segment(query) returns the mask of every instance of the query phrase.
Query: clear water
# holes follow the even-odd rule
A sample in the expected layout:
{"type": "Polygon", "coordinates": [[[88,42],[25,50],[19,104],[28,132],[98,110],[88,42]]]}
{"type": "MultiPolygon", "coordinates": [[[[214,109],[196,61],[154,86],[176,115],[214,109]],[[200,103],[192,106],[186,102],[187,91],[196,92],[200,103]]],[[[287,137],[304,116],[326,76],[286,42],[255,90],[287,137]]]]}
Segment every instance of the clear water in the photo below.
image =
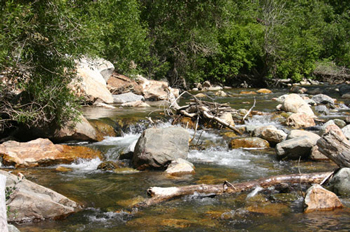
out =
{"type": "MultiPolygon", "coordinates": [[[[57,221],[51,220],[35,223],[16,225],[22,231],[45,231],[49,232],[58,231],[130,231],[350,231],[350,210],[346,208],[329,212],[303,213],[302,194],[299,190],[306,187],[296,186],[296,191],[282,194],[273,189],[265,190],[256,189],[249,193],[222,196],[212,198],[199,196],[195,194],[147,208],[139,209],[132,209],[132,204],[148,197],[146,191],[149,187],[156,186],[164,187],[197,184],[220,184],[226,180],[232,182],[240,182],[273,175],[294,173],[319,172],[333,170],[335,165],[327,161],[322,162],[300,161],[277,161],[273,149],[261,150],[228,149],[227,141],[223,140],[215,131],[196,132],[196,140],[203,141],[209,141],[213,144],[205,150],[193,150],[189,152],[188,159],[196,166],[196,174],[179,177],[169,177],[160,172],[150,171],[134,173],[118,173],[101,171],[96,168],[102,161],[98,159],[88,161],[80,160],[73,164],[64,166],[71,168],[71,172],[57,172],[54,167],[21,170],[28,179],[52,189],[84,205],[85,209],[63,220],[57,221]]],[[[273,111],[277,103],[272,101],[272,97],[282,95],[284,91],[276,91],[271,95],[247,95],[241,96],[237,94],[240,90],[234,90],[231,94],[236,97],[226,98],[218,98],[212,95],[215,101],[228,102],[236,109],[242,108],[249,109],[256,97],[257,101],[256,110],[273,111]]],[[[90,144],[82,144],[102,151],[107,160],[117,160],[120,152],[126,149],[137,140],[140,134],[131,132],[121,137],[107,137],[101,142],[90,144]]],[[[143,118],[162,110],[158,105],[150,109],[139,109],[136,113],[129,109],[125,111],[121,109],[114,110],[100,109],[86,109],[85,115],[89,118],[110,118],[114,120],[118,118],[135,116],[143,118]]],[[[246,123],[256,125],[273,124],[281,128],[280,123],[266,116],[255,116],[246,123]]],[[[350,199],[342,199],[347,206],[350,199]]],[[[170,126],[169,122],[162,125],[162,127],[170,126]]],[[[193,135],[195,131],[188,130],[193,135]]]]}

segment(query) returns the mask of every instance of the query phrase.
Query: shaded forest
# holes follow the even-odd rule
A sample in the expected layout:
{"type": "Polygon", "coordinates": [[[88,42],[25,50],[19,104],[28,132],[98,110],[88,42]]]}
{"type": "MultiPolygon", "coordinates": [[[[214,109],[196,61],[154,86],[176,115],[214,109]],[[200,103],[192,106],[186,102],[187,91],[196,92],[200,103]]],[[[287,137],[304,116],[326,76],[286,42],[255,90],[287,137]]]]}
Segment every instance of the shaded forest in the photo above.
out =
{"type": "Polygon", "coordinates": [[[59,125],[75,117],[79,103],[67,86],[75,73],[74,60],[83,55],[103,57],[114,64],[117,72],[131,77],[137,73],[152,79],[167,79],[173,87],[183,87],[184,79],[188,87],[192,83],[210,80],[211,82],[234,86],[246,81],[254,87],[268,86],[275,79],[290,79],[296,83],[304,78],[333,77],[339,75],[349,75],[350,61],[350,6],[346,1],[336,0],[299,0],[295,1],[277,0],[248,1],[232,0],[117,0],[113,1],[101,0],[88,1],[82,0],[10,0],[0,2],[0,79],[8,78],[7,84],[0,83],[0,124],[4,125],[9,119],[30,124],[54,123],[59,125]],[[13,95],[16,88],[24,90],[21,95],[13,95]]]}

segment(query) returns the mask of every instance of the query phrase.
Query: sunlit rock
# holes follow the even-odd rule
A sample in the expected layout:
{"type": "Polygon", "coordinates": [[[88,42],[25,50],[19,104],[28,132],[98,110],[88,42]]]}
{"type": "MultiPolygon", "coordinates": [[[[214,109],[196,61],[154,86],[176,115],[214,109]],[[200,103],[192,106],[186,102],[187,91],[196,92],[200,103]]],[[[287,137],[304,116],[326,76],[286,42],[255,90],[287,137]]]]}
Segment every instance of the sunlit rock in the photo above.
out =
{"type": "Polygon", "coordinates": [[[142,95],[142,90],[140,85],[134,80],[133,80],[126,76],[120,74],[114,73],[113,74],[109,79],[107,82],[107,86],[110,91],[113,95],[117,95],[131,92],[137,95],[142,95]]]}
{"type": "Polygon", "coordinates": [[[271,90],[267,89],[263,89],[265,88],[257,90],[257,93],[264,94],[270,94],[273,92],[271,90]]]}
{"type": "Polygon", "coordinates": [[[114,103],[117,104],[121,104],[131,102],[140,101],[144,101],[145,99],[142,95],[138,95],[131,92],[127,92],[129,93],[117,94],[119,95],[113,95],[114,103]]]}
{"type": "Polygon", "coordinates": [[[114,67],[110,66],[109,63],[104,64],[100,59],[96,60],[92,60],[84,58],[77,62],[77,77],[71,82],[69,86],[74,92],[76,94],[85,98],[86,101],[91,102],[95,102],[96,100],[100,100],[105,103],[109,104],[113,103],[113,98],[110,92],[107,87],[106,82],[110,76],[114,69],[114,67]]]}
{"type": "Polygon", "coordinates": [[[20,179],[16,176],[4,171],[0,171],[1,174],[6,176],[7,178],[6,186],[10,189],[14,189],[10,195],[7,202],[8,210],[8,221],[13,222],[30,222],[49,219],[61,219],[66,217],[71,214],[81,210],[81,208],[77,203],[54,191],[34,183],[24,178],[20,179]]]}
{"type": "Polygon", "coordinates": [[[311,117],[315,117],[314,113],[310,107],[307,102],[306,102],[297,94],[287,94],[273,99],[275,100],[281,103],[282,103],[281,110],[294,113],[302,113],[307,115],[311,117]]]}
{"type": "Polygon", "coordinates": [[[256,128],[253,133],[254,136],[260,137],[272,143],[277,143],[281,142],[286,139],[287,135],[284,131],[277,129],[275,126],[271,125],[267,125],[269,126],[264,126],[256,128]]]}
{"type": "Polygon", "coordinates": [[[147,129],[143,132],[136,145],[134,155],[132,161],[133,165],[139,170],[150,169],[165,169],[168,164],[172,161],[181,158],[186,159],[188,154],[189,146],[189,141],[190,137],[188,131],[183,128],[179,127],[170,127],[166,128],[151,128],[147,129]]]}
{"type": "Polygon", "coordinates": [[[188,161],[181,158],[178,158],[178,159],[171,161],[171,162],[165,171],[165,173],[172,175],[190,174],[194,174],[195,173],[195,169],[193,164],[188,161]]]}
{"type": "Polygon", "coordinates": [[[161,81],[149,80],[139,75],[137,77],[137,82],[140,84],[142,93],[145,99],[148,100],[154,101],[165,100],[168,98],[168,94],[169,92],[173,93],[175,97],[177,97],[179,92],[177,89],[174,89],[170,88],[168,83],[164,81],[161,81]]]}
{"type": "Polygon", "coordinates": [[[91,120],[89,123],[92,125],[96,132],[96,138],[98,141],[102,141],[105,137],[115,137],[116,135],[115,129],[110,125],[102,121],[98,120],[91,120]]]}
{"type": "Polygon", "coordinates": [[[247,138],[236,138],[231,140],[229,144],[229,148],[231,149],[244,148],[257,148],[262,149],[269,148],[269,143],[268,141],[261,138],[255,137],[251,137],[247,138]]]}
{"type": "Polygon", "coordinates": [[[314,119],[314,117],[303,113],[294,113],[288,117],[286,121],[286,125],[290,126],[294,128],[300,128],[311,127],[316,125],[314,119]]]}
{"type": "Polygon", "coordinates": [[[69,122],[63,127],[55,131],[53,136],[52,139],[58,142],[71,141],[69,140],[86,141],[98,141],[97,134],[96,130],[95,129],[88,121],[85,117],[81,115],[78,120],[80,121],[76,122],[69,122]]]}
{"type": "Polygon", "coordinates": [[[225,91],[220,90],[216,92],[215,95],[219,97],[224,97],[228,96],[227,93],[223,92],[225,91]]]}
{"type": "Polygon", "coordinates": [[[336,194],[325,189],[322,186],[318,185],[314,185],[308,189],[306,193],[306,196],[304,200],[305,209],[304,212],[307,213],[315,211],[322,211],[333,210],[337,208],[342,208],[343,206],[336,194]]]}
{"type": "Polygon", "coordinates": [[[65,163],[66,164],[71,163],[80,158],[83,159],[88,159],[101,158],[101,154],[100,152],[87,147],[77,146],[57,145],[53,144],[50,140],[46,139],[37,139],[32,141],[24,143],[13,141],[9,141],[4,143],[0,145],[0,155],[2,158],[2,163],[5,165],[14,165],[17,167],[27,167],[46,166],[65,163]]]}

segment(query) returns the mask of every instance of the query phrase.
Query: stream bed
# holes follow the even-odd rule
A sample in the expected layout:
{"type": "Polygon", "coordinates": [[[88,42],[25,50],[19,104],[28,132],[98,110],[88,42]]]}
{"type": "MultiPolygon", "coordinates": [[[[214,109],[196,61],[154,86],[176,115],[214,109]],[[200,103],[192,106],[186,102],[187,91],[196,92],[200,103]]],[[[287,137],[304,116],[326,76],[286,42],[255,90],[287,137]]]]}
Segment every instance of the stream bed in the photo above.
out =
{"type": "MultiPolygon", "coordinates": [[[[307,186],[295,186],[295,191],[281,193],[272,188],[262,191],[258,188],[251,192],[232,195],[225,195],[217,197],[203,197],[196,194],[156,205],[148,208],[138,209],[130,209],[132,204],[148,197],[145,190],[154,186],[162,187],[198,184],[219,184],[225,181],[234,182],[241,182],[275,175],[297,173],[332,171],[337,166],[330,161],[277,161],[274,148],[262,150],[228,149],[227,143],[216,130],[197,131],[197,141],[210,143],[205,150],[190,150],[188,158],[195,166],[196,173],[192,175],[170,177],[161,172],[154,171],[134,172],[108,172],[97,170],[97,166],[103,161],[97,159],[89,161],[80,160],[70,165],[60,165],[73,169],[68,172],[62,172],[56,171],[56,167],[50,167],[30,169],[21,169],[27,179],[56,191],[86,206],[83,210],[63,220],[51,220],[34,223],[16,225],[20,231],[42,231],[46,232],[67,231],[97,231],[102,232],[119,231],[280,231],[350,231],[350,211],[348,207],[328,212],[303,213],[303,196],[307,186]]],[[[227,91],[232,97],[219,98],[212,94],[211,99],[222,103],[229,102],[232,108],[238,109],[242,108],[249,109],[256,98],[256,110],[267,112],[275,111],[276,104],[272,99],[288,92],[284,90],[273,90],[273,94],[261,95],[239,95],[239,89],[227,91]]],[[[125,132],[121,137],[106,137],[103,141],[91,144],[83,143],[77,144],[101,150],[107,160],[117,160],[120,152],[138,139],[143,127],[125,132]]],[[[112,121],[122,118],[137,117],[143,118],[153,116],[165,109],[161,104],[145,109],[120,109],[88,108],[84,110],[84,115],[89,119],[99,120],[107,118],[112,121]]],[[[272,124],[278,127],[283,127],[280,123],[267,116],[257,116],[249,119],[247,124],[256,125],[268,125],[272,124]]],[[[343,111],[340,116],[338,112],[328,117],[343,117],[348,111],[343,111]]],[[[165,127],[170,126],[170,122],[163,122],[160,126],[165,127]]],[[[342,199],[344,205],[350,205],[349,199],[342,199]]],[[[191,136],[196,132],[189,129],[191,136]]]]}

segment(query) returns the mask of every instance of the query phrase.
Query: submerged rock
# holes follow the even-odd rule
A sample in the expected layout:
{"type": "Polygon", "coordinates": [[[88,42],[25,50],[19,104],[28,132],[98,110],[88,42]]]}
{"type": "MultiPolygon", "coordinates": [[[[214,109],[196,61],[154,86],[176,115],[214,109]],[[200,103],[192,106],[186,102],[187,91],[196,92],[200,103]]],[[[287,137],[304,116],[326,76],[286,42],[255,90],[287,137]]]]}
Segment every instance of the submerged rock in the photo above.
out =
{"type": "Polygon", "coordinates": [[[179,158],[186,159],[188,154],[189,148],[189,141],[190,137],[188,131],[183,128],[179,127],[171,127],[167,128],[151,128],[147,129],[143,132],[136,145],[132,162],[135,168],[139,170],[150,169],[165,169],[170,162],[179,158]]]}
{"type": "Polygon", "coordinates": [[[306,196],[304,201],[305,207],[306,205],[304,212],[307,213],[315,211],[322,211],[333,210],[337,208],[342,208],[343,206],[336,194],[325,189],[321,186],[317,184],[310,187],[307,191],[306,196]]]}
{"type": "Polygon", "coordinates": [[[13,141],[9,141],[4,143],[0,145],[0,155],[2,158],[2,163],[5,165],[14,165],[17,167],[27,167],[46,166],[60,164],[64,163],[65,164],[71,163],[80,158],[84,159],[88,159],[101,158],[101,154],[100,152],[87,147],[76,146],[58,145],[53,144],[50,140],[46,139],[37,139],[32,141],[24,143],[13,141]]]}
{"type": "Polygon", "coordinates": [[[52,190],[34,183],[28,180],[19,178],[19,177],[4,171],[0,170],[0,174],[5,175],[7,178],[6,186],[14,191],[10,195],[8,202],[7,200],[8,212],[8,222],[31,222],[39,220],[52,219],[61,219],[66,217],[71,214],[81,210],[81,206],[64,196],[52,190]]]}
{"type": "Polygon", "coordinates": [[[249,138],[236,138],[231,140],[229,144],[229,148],[231,149],[244,148],[257,148],[262,149],[269,148],[269,143],[268,141],[258,137],[251,137],[249,138]]]}

